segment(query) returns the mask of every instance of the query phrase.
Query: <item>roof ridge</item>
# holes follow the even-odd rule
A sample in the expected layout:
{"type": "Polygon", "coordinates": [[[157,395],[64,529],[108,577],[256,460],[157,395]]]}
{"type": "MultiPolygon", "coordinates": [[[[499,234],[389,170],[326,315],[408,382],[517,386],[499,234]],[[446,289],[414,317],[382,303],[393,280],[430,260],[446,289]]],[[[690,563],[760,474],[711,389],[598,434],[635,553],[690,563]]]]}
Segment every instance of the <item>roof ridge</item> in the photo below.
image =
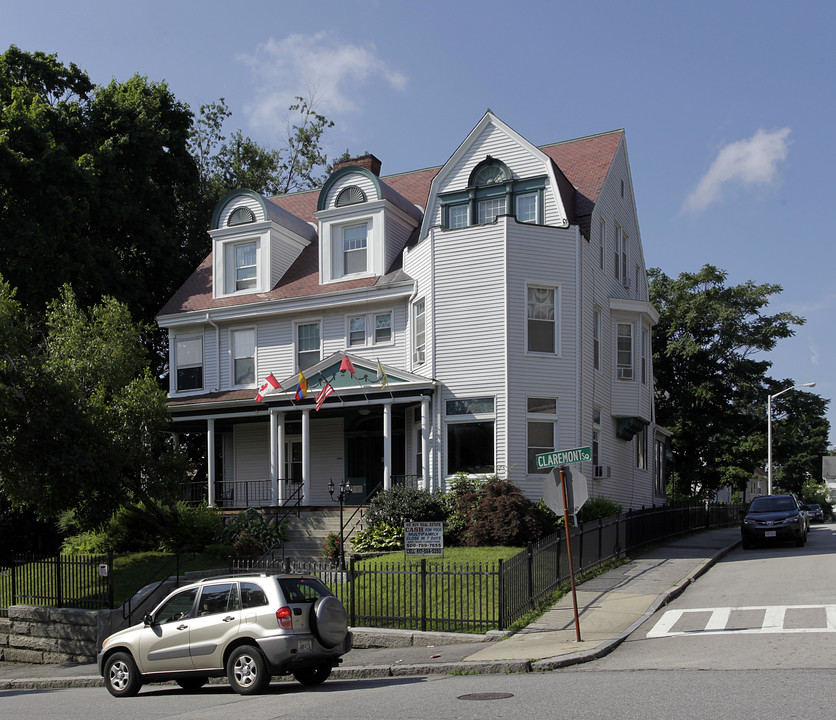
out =
{"type": "Polygon", "coordinates": [[[567,140],[544,144],[537,146],[540,149],[582,141],[625,132],[624,128],[616,129],[602,132],[567,140]]]}

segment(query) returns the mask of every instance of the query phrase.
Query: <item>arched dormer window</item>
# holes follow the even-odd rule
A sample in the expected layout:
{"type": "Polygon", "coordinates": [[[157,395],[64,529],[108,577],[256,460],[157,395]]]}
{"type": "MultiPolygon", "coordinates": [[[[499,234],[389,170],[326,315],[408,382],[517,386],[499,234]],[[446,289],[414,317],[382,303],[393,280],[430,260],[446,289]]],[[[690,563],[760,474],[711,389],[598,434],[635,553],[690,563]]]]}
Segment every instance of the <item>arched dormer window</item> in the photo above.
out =
{"type": "Polygon", "coordinates": [[[335,207],[343,207],[366,202],[366,196],[362,189],[357,186],[353,185],[340,190],[335,202],[335,207]]]}
{"type": "Polygon", "coordinates": [[[514,215],[519,223],[543,224],[543,196],[547,178],[541,177],[524,180],[515,179],[507,166],[501,160],[488,156],[473,168],[468,179],[468,187],[460,191],[445,194],[440,197],[442,212],[442,224],[445,229],[457,229],[479,224],[493,223],[499,215],[514,215]]]}
{"type": "Polygon", "coordinates": [[[489,156],[476,166],[472,172],[469,182],[470,187],[482,187],[502,183],[511,179],[511,174],[506,165],[500,161],[489,156]]]}
{"type": "Polygon", "coordinates": [[[256,219],[254,213],[248,207],[238,207],[231,213],[227,222],[227,226],[236,226],[255,222],[256,219]]]}

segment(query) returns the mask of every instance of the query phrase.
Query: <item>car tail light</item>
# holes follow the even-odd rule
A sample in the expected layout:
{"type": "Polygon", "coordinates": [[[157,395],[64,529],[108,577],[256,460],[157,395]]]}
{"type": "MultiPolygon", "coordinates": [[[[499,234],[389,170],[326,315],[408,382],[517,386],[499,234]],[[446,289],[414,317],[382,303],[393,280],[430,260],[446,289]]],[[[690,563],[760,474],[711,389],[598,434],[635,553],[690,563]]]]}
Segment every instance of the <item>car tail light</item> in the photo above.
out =
{"type": "Polygon", "coordinates": [[[286,606],[278,609],[276,612],[277,621],[280,628],[285,629],[292,629],[293,625],[292,620],[292,610],[286,606]]]}

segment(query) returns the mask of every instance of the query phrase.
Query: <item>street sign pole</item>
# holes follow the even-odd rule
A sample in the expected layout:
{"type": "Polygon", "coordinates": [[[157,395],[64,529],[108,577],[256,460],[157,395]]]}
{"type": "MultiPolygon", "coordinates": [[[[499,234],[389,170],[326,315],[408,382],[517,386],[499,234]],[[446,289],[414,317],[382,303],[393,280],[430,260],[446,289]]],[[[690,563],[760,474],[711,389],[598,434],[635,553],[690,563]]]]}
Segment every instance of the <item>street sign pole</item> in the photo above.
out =
{"type": "Polygon", "coordinates": [[[564,472],[565,466],[560,465],[560,473],[564,513],[564,527],[565,527],[571,586],[577,642],[581,642],[577,596],[576,591],[570,527],[569,520],[568,498],[567,494],[565,473],[564,472]]]}

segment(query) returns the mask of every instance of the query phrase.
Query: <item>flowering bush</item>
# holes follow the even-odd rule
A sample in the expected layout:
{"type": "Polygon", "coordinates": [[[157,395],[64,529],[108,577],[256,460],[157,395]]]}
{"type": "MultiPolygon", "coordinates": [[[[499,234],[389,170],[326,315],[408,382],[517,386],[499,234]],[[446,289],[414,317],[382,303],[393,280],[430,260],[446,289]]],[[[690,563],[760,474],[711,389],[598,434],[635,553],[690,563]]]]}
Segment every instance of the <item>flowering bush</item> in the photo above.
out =
{"type": "Polygon", "coordinates": [[[322,549],[322,556],[334,562],[338,561],[340,557],[340,539],[339,534],[332,532],[327,536],[322,549]]]}
{"type": "Polygon", "coordinates": [[[235,538],[233,542],[233,547],[235,554],[241,557],[250,557],[263,552],[263,544],[256,538],[254,534],[243,529],[235,538]]]}

